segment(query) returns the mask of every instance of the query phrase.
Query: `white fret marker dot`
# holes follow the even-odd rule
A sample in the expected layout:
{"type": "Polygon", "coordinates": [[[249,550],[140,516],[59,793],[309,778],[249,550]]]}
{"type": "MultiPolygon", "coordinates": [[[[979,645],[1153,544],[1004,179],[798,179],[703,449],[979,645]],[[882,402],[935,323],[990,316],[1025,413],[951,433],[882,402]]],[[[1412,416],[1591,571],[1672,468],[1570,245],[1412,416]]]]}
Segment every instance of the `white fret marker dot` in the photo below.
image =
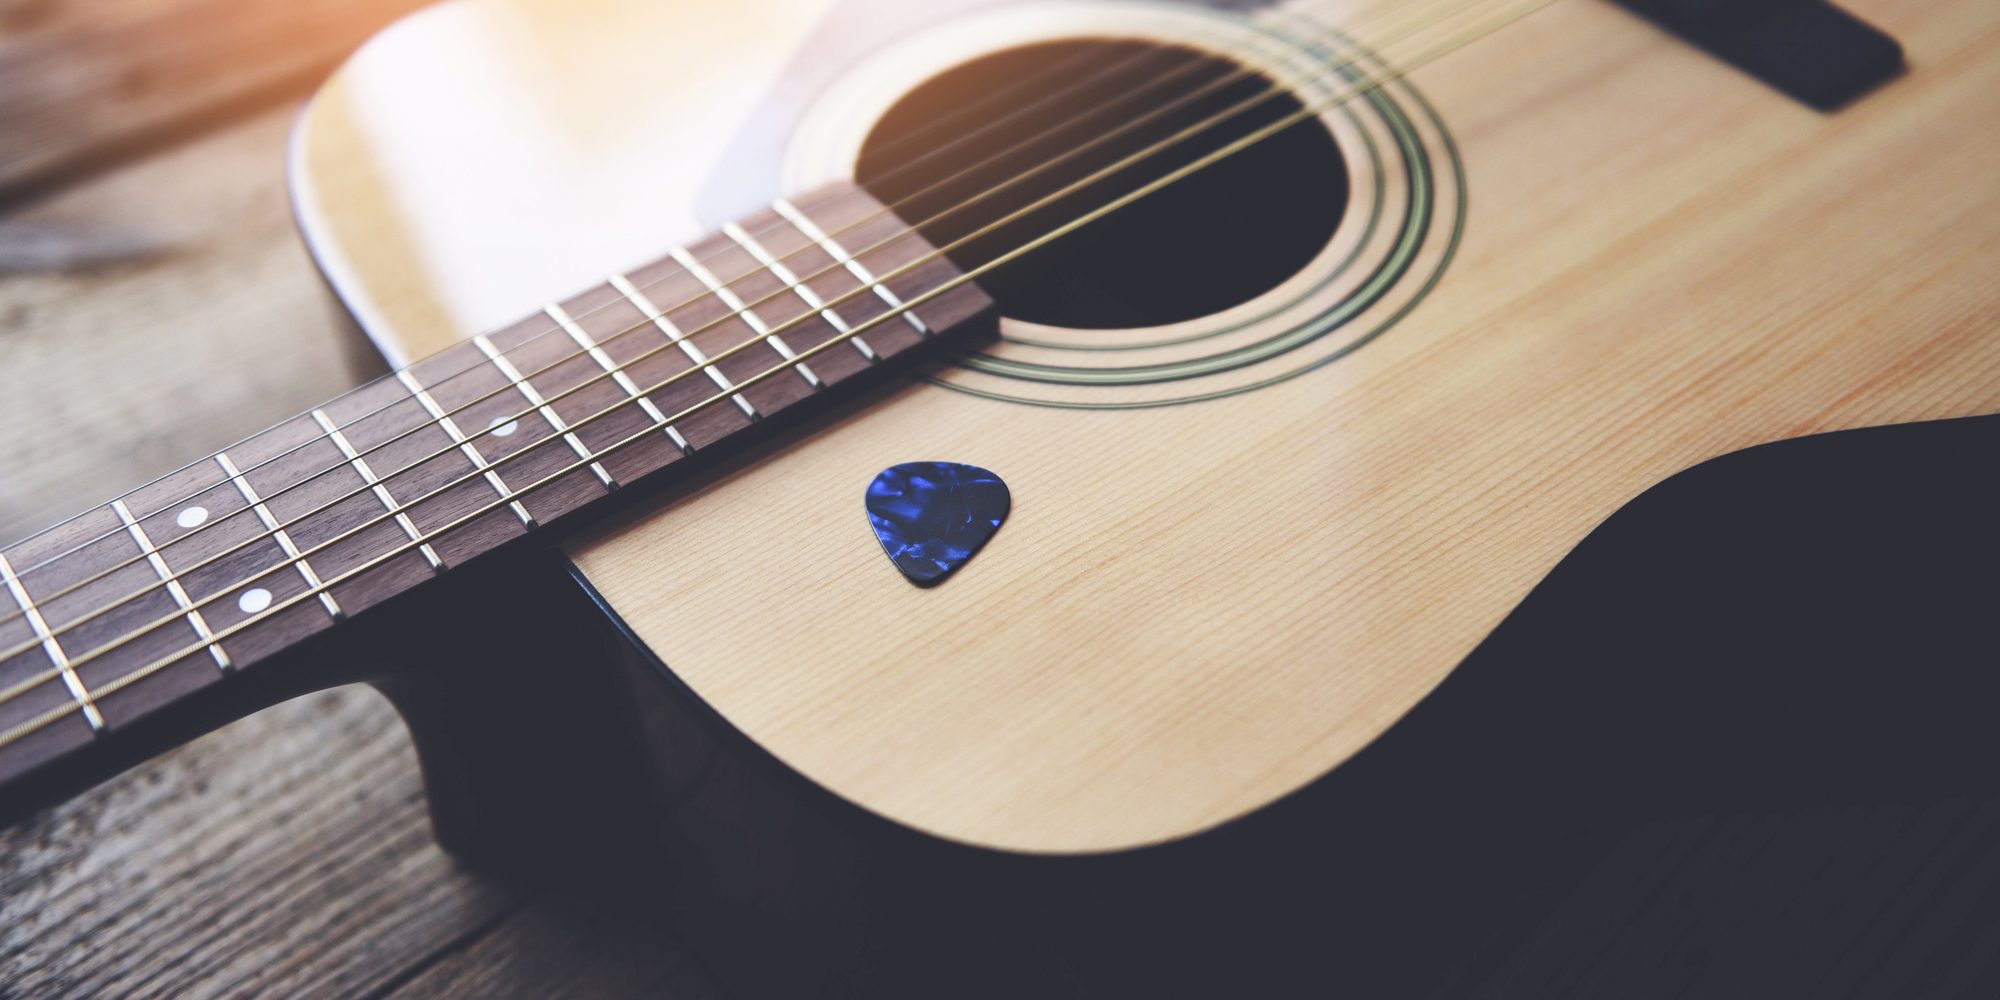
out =
{"type": "Polygon", "coordinates": [[[494,418],[489,424],[489,429],[494,436],[505,437],[514,433],[518,428],[519,424],[518,420],[511,420],[504,418],[494,418]]]}
{"type": "Polygon", "coordinates": [[[209,513],[203,506],[191,506],[181,511],[176,518],[176,524],[185,529],[190,529],[198,526],[207,520],[209,513]]]}
{"type": "Polygon", "coordinates": [[[244,613],[255,614],[267,609],[271,604],[273,595],[265,588],[253,588],[246,591],[239,597],[238,606],[244,613]]]}

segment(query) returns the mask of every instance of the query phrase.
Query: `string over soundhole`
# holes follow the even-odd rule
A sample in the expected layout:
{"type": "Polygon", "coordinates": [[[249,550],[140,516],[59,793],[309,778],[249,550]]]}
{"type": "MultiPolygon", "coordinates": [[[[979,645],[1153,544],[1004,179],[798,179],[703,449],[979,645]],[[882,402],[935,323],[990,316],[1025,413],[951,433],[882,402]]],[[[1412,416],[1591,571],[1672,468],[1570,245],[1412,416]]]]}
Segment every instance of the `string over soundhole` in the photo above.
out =
{"type": "MultiPolygon", "coordinates": [[[[1262,74],[1226,59],[1183,48],[1136,41],[1076,39],[1011,49],[964,64],[907,94],[874,126],[857,165],[857,180],[965,268],[973,270],[1061,225],[1300,110],[1300,102],[1262,74]],[[1064,190],[1137,154],[1142,158],[1072,192],[1064,190]],[[1051,202],[982,234],[982,229],[1060,191],[1051,202]]],[[[1299,271],[1328,243],[1346,206],[1350,186],[1339,149],[1323,125],[1308,119],[1001,267],[979,279],[1011,318],[1065,327],[1107,329],[1154,326],[1210,315],[1257,297],[1299,271]]]]}

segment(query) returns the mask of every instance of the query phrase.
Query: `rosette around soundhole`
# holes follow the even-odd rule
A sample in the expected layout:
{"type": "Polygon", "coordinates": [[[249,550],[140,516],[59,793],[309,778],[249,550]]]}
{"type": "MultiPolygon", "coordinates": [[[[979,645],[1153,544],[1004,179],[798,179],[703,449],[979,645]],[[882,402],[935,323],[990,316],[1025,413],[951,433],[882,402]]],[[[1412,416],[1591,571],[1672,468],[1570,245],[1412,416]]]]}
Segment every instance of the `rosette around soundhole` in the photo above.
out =
{"type": "MultiPolygon", "coordinates": [[[[1258,23],[1268,46],[1230,56],[1127,41],[1082,40],[1039,45],[1040,59],[1023,61],[1020,49],[987,58],[1012,61],[1013,76],[982,84],[996,93],[1010,88],[1014,109],[1048,107],[1041,124],[1072,120],[1078,108],[1060,100],[1096,67],[1138,65],[1121,86],[1167,77],[1174,84],[1150,100],[1099,94],[1089,100],[1134,104],[1116,129],[1142,119],[1126,154],[1173,131],[1145,114],[1182,128],[1227,113],[1227,123],[1191,146],[1091,198],[1076,194],[1041,210],[1039,223],[1021,222],[952,251],[956,264],[972,271],[1029,237],[1303,108],[1316,114],[1090,224],[1112,235],[1092,240],[1090,227],[981,279],[1003,304],[1002,338],[935,377],[941,386],[998,400],[1067,408],[1114,409],[1160,406],[1231,396],[1293,378],[1337,361],[1390,330],[1424,299],[1455,252],[1466,205],[1462,169],[1445,126],[1417,91],[1386,67],[1333,33],[1258,23]],[[1206,185],[1216,201],[1209,215],[1175,231],[1173,214],[1190,210],[1186,192],[1206,185]],[[1227,112],[1246,97],[1273,87],[1286,93],[1243,112],[1227,112]],[[1283,71],[1264,75],[1248,68],[1276,65],[1271,54],[1284,53],[1283,71]],[[1152,297],[1133,271],[1157,272],[1152,297]],[[1218,229],[1217,214],[1238,224],[1218,229]]],[[[922,186],[911,167],[913,135],[941,148],[994,131],[997,115],[971,116],[956,133],[944,109],[963,105],[966,96],[918,89],[891,111],[865,145],[857,177],[914,221],[931,218],[941,206],[908,201],[922,186]]],[[[1110,151],[1090,150],[1070,172],[1079,177],[1117,161],[1110,151]]],[[[927,236],[946,246],[976,225],[964,216],[927,236]]],[[[967,75],[933,82],[945,90],[966,88],[967,75]]],[[[1006,193],[980,195],[1000,217],[1006,193]]]]}

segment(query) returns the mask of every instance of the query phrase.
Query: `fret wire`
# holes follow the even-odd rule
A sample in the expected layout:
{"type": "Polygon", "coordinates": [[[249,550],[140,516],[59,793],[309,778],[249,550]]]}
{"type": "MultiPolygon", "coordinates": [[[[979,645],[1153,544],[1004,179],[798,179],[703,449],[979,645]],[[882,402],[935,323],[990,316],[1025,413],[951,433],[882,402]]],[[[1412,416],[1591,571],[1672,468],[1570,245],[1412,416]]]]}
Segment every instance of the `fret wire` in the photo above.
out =
{"type": "MultiPolygon", "coordinates": [[[[988,163],[997,158],[1005,153],[991,155],[986,159],[965,168],[958,173],[933,183],[905,198],[900,204],[914,199],[942,184],[949,182],[957,177],[976,169],[988,163]]],[[[1109,135],[1114,135],[1127,130],[1146,120],[1142,118],[1140,120],[1126,123],[1126,125],[1108,135],[1102,136],[1090,143],[1067,152],[1053,161],[1039,165],[1029,172],[1031,174],[1045,168],[1054,162],[1058,162],[1071,156],[1097,142],[1109,137],[1109,135]]],[[[1237,74],[1228,77],[1223,81],[1211,81],[1211,85],[1206,85],[1202,88],[1189,94],[1183,95],[1165,108],[1158,110],[1162,111],[1185,103],[1196,97],[1222,82],[1226,82],[1238,78],[1242,75],[1254,72],[1254,70],[1244,69],[1240,69],[1237,74]]],[[[845,232],[865,224],[888,213],[892,210],[890,206],[883,206],[878,208],[859,219],[840,228],[839,232],[845,232]]],[[[1181,69],[1174,72],[1157,77],[1147,82],[1146,87],[1150,87],[1155,86],[1191,71],[1192,70],[1185,66],[1181,69]]],[[[897,301],[892,293],[882,286],[876,284],[876,291],[878,295],[882,297],[893,306],[897,301]]],[[[926,334],[929,332],[923,328],[921,320],[910,313],[905,313],[905,318],[922,334],[926,334]]],[[[308,441],[294,447],[260,464],[261,466],[291,453],[309,445],[312,443],[308,441]]],[[[865,269],[860,266],[858,261],[850,260],[844,262],[850,271],[862,275],[866,274],[865,269]]],[[[1059,129],[1080,120],[1085,117],[1088,117],[1088,112],[1083,114],[1075,115],[1061,123],[1059,123],[1052,129],[1059,129]]],[[[378,407],[374,410],[355,418],[355,422],[381,412],[396,404],[394,402],[378,407]]],[[[912,161],[892,169],[886,176],[893,176],[902,171],[913,167],[916,161],[912,161]]],[[[738,404],[745,409],[747,415],[753,419],[757,418],[754,410],[750,409],[747,401],[738,396],[738,404]]],[[[968,202],[940,212],[929,221],[933,221],[946,215],[963,208],[968,202]]],[[[969,140],[971,137],[981,133],[992,127],[997,127],[998,122],[995,122],[962,138],[959,141],[969,140]]],[[[555,331],[552,329],[539,332],[531,337],[524,343],[530,343],[555,331]]],[[[379,448],[400,438],[420,428],[415,428],[410,431],[397,436],[388,441],[374,447],[379,448]]],[[[904,234],[898,234],[898,236],[889,238],[879,242],[869,249],[875,249],[886,243],[898,238],[904,234]]],[[[455,377],[471,370],[473,366],[468,366],[455,372],[449,377],[455,377]]],[[[599,311],[604,308],[608,308],[608,305],[596,307],[584,314],[587,316],[599,311]]],[[[783,202],[781,208],[788,209],[795,213],[796,209],[787,202],[783,202]]],[[[813,277],[817,277],[826,273],[833,268],[827,268],[815,273],[813,277]]],[[[806,248],[802,248],[780,259],[788,259],[806,248]]],[[[843,192],[839,197],[849,197],[858,192],[843,192]]],[[[629,332],[637,326],[633,326],[617,332],[620,333],[629,332]]],[[[647,288],[667,279],[663,278],[649,284],[647,288]]],[[[759,300],[759,304],[775,296],[766,296],[759,300]]],[[[483,396],[470,402],[475,403],[491,395],[490,392],[487,396],[483,396]]],[[[772,226],[765,230],[767,233],[775,230],[778,226],[772,226]]],[[[823,247],[832,242],[829,238],[822,243],[823,247]]],[[[615,276],[615,280],[623,281],[622,276],[615,276]]],[[[569,359],[561,359],[554,363],[559,364],[569,359]]],[[[673,432],[670,436],[679,437],[678,432],[673,432]]],[[[862,280],[866,282],[872,279],[863,276],[862,280]]],[[[685,306],[695,300],[691,300],[680,305],[685,306]]],[[[191,496],[182,498],[181,502],[192,498],[191,496]]],[[[532,524],[532,520],[529,519],[523,523],[532,524]]],[[[111,532],[106,532],[105,535],[98,536],[100,539],[111,532]]],[[[832,247],[837,248],[839,244],[832,244],[832,247]]],[[[719,373],[712,371],[712,374],[719,375],[719,373]]],[[[1286,61],[1290,61],[1292,57],[1288,57],[1286,61]]],[[[1022,178],[1017,177],[1012,180],[1018,180],[1022,178]]],[[[1079,86],[1080,84],[1072,84],[1072,86],[1079,86]]],[[[526,414],[520,414],[516,416],[522,416],[526,414]]],[[[472,405],[469,402],[466,406],[472,405]]],[[[746,275],[743,277],[748,277],[751,275],[746,275]]],[[[674,308],[679,308],[682,306],[677,306],[674,308]]],[[[546,370],[551,365],[544,368],[546,370]]],[[[29,537],[39,537],[39,535],[29,537]]],[[[44,559],[44,564],[48,561],[44,559]]],[[[1059,91],[1058,94],[1065,92],[1059,91]]],[[[979,200],[975,197],[974,201],[979,200]]],[[[460,410],[465,408],[463,405],[460,410]]],[[[113,569],[120,568],[115,566],[113,569]]],[[[647,307],[650,308],[650,302],[647,307]]],[[[738,278],[739,281],[744,279],[738,278]]],[[[98,540],[94,538],[92,541],[98,540]]]]}
{"type": "MultiPolygon", "coordinates": [[[[0,553],[0,579],[4,579],[5,586],[25,616],[52,664],[54,674],[61,677],[74,705],[80,707],[93,734],[101,733],[106,727],[105,721],[95,705],[93,697],[76,673],[73,665],[3,553],[0,553]]],[[[50,674],[46,673],[14,686],[23,690],[50,679],[50,674]]],[[[12,698],[15,689],[10,687],[5,697],[12,698]]]]}
{"type": "MultiPolygon", "coordinates": [[[[878,281],[870,271],[841,245],[786,199],[780,198],[773,203],[774,209],[800,232],[811,240],[866,287],[871,288],[882,301],[892,309],[900,308],[902,301],[896,294],[878,281]]],[[[928,337],[932,332],[914,312],[905,311],[901,315],[919,335],[928,337]]]]}
{"type": "MultiPolygon", "coordinates": [[[[691,455],[694,449],[688,441],[665,417],[624,371],[598,346],[572,317],[558,305],[551,303],[543,309],[616,383],[641,409],[649,418],[663,426],[664,433],[684,455],[691,455]]],[[[622,281],[622,276],[614,275],[607,284],[622,281]]]]}
{"type": "MultiPolygon", "coordinates": [[[[798,354],[767,325],[732,291],[683,247],[675,247],[669,254],[700,281],[782,357],[787,361],[797,361],[798,354]]],[[[814,390],[823,389],[825,383],[806,365],[798,362],[793,367],[814,390]]]]}
{"type": "MultiPolygon", "coordinates": [[[[285,528],[269,510],[253,487],[228,457],[225,451],[216,454],[215,460],[229,477],[245,500],[265,526],[269,535],[275,540],[309,588],[318,588],[319,577],[294,543],[285,528]]],[[[345,613],[331,595],[322,591],[319,596],[323,608],[336,620],[345,619],[345,613]]]]}
{"type": "Polygon", "coordinates": [[[186,619],[198,636],[208,641],[208,649],[218,668],[226,672],[232,669],[233,665],[226,652],[213,639],[212,633],[199,609],[192,602],[178,578],[172,571],[138,520],[132,514],[122,498],[112,501],[112,506],[133,540],[140,548],[163,585],[175,602],[185,613],[186,619]]]}
{"type": "MultiPolygon", "coordinates": [[[[590,452],[569,428],[565,421],[546,403],[540,393],[524,378],[516,367],[482,334],[474,337],[472,341],[527,400],[560,435],[579,457],[589,460],[590,452]]],[[[591,461],[589,467],[593,473],[608,490],[616,490],[619,484],[599,462],[591,461]]]]}
{"type": "MultiPolygon", "coordinates": [[[[755,408],[736,388],[729,378],[716,367],[710,358],[635,286],[623,274],[614,274],[611,278],[612,285],[636,307],[697,367],[693,370],[704,371],[717,387],[728,394],[746,418],[755,421],[761,417],[755,408]]],[[[718,320],[695,331],[700,332],[723,321],[718,320]]],[[[633,360],[642,360],[652,355],[653,351],[649,351],[633,360]]],[[[629,362],[619,368],[629,367],[629,362]]]]}
{"type": "MultiPolygon", "coordinates": [[[[820,315],[840,334],[851,333],[848,324],[786,266],[736,223],[730,221],[722,227],[724,234],[744,248],[765,268],[791,289],[809,308],[820,315]]],[[[879,361],[879,355],[856,334],[848,340],[869,363],[879,361]]]]}
{"type": "Polygon", "coordinates": [[[369,486],[379,501],[393,515],[396,523],[412,541],[419,541],[419,549],[434,573],[442,573],[447,567],[429,544],[421,542],[419,531],[404,511],[403,505],[397,502],[378,478],[365,458],[354,448],[341,429],[318,407],[309,413],[345,457],[351,466],[369,486]]]}
{"type": "MultiPolygon", "coordinates": [[[[508,501],[523,525],[531,530],[538,525],[523,505],[513,499],[514,493],[455,423],[406,368],[395,372],[398,378],[433,418],[433,422],[442,428],[501,498],[508,501]]],[[[528,415],[525,410],[515,418],[528,415]]],[[[435,490],[431,495],[436,495],[443,490],[435,490]]]]}
{"type": "MultiPolygon", "coordinates": [[[[1439,44],[1418,59],[1404,61],[1400,68],[1385,65],[1388,74],[1371,80],[1352,81],[1349,89],[1316,108],[1302,108],[1287,116],[1144,185],[1087,214],[1043,235],[1035,240],[921,295],[899,309],[867,321],[860,329],[865,330],[888,318],[933,298],[1046,243],[1093,221],[1112,211],[1277,132],[1339,105],[1356,96],[1400,77],[1410,69],[1471,40],[1482,36],[1547,5],[1551,0],[1531,0],[1517,11],[1459,37],[1439,44]]],[[[943,255],[944,250],[936,250],[922,258],[900,267],[888,276],[893,277],[943,255]]],[[[120,687],[170,661],[161,661],[149,669],[114,682],[120,687]]],[[[811,357],[843,338],[834,338],[805,352],[801,357],[811,357]]],[[[390,556],[384,556],[364,564],[339,578],[344,579],[375,565],[390,556]]],[[[439,529],[434,535],[494,508],[489,506],[439,529]]],[[[775,374],[782,367],[769,369],[741,384],[747,386],[775,374]]],[[[21,726],[0,735],[0,746],[16,737],[21,726]]],[[[720,397],[712,397],[690,408],[684,413],[692,413],[711,404],[720,397]]],[[[637,439],[638,434],[608,446],[605,453],[637,439]]],[[[573,465],[534,485],[538,486],[580,466],[573,465]]],[[[21,685],[0,693],[0,702],[12,697],[21,685]]],[[[88,654],[93,658],[113,647],[103,647],[88,654]]],[[[749,341],[724,354],[731,354],[756,342],[749,341]]],[[[843,301],[862,291],[858,289],[835,300],[843,301]]],[[[961,238],[960,242],[974,238],[980,234],[974,233],[961,238]]],[[[989,225],[997,226],[1011,220],[1003,218],[989,225]]],[[[1040,206],[1031,205],[1019,211],[1026,212],[1040,206]]],[[[671,382],[686,374],[682,373],[666,381],[671,382]]],[[[408,549],[400,549],[388,555],[398,554],[408,549]]],[[[280,606],[288,606],[304,595],[280,606]]],[[[1062,196],[1065,192],[1058,192],[1050,198],[1062,196]]],[[[1081,184],[1090,182],[1095,178],[1086,178],[1081,184]]],[[[243,622],[231,629],[238,628],[250,622],[243,622]]]]}

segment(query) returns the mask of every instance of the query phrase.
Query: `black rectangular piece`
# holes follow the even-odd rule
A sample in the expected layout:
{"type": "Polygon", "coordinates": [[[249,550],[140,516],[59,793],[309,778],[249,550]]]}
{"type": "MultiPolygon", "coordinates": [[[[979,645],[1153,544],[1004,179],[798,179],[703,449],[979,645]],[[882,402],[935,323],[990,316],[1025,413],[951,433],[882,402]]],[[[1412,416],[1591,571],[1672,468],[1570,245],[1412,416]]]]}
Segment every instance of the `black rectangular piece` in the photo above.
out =
{"type": "Polygon", "coordinates": [[[1624,6],[1799,101],[1824,112],[1837,109],[1900,73],[1905,63],[1899,42],[1824,0],[1614,0],[1624,6]]]}

